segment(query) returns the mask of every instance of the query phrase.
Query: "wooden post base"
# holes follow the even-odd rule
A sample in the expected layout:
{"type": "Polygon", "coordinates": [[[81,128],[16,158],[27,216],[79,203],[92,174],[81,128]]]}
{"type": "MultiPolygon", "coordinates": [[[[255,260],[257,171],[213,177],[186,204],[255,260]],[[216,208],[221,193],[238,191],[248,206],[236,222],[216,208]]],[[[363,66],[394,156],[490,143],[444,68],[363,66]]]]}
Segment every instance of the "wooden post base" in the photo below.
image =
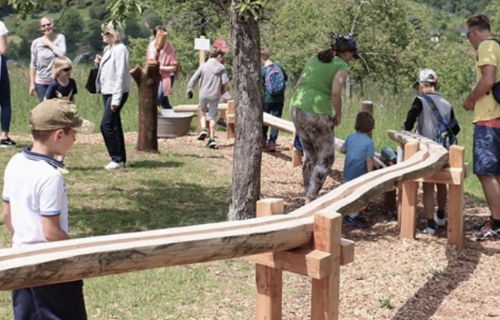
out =
{"type": "MultiPolygon", "coordinates": [[[[398,198],[398,221],[400,228],[400,238],[414,239],[416,228],[416,211],[418,186],[419,182],[447,184],[449,189],[448,196],[448,212],[447,235],[448,244],[462,247],[463,243],[464,219],[463,208],[464,210],[464,182],[467,177],[467,167],[464,161],[464,147],[455,145],[450,147],[448,165],[433,175],[418,179],[405,183],[397,194],[402,196],[398,198]]],[[[406,161],[418,150],[418,144],[414,143],[409,143],[404,146],[405,153],[404,157],[406,161]]]]}
{"type": "MultiPolygon", "coordinates": [[[[307,276],[312,279],[311,314],[311,319],[324,320],[336,320],[339,316],[339,284],[340,266],[354,261],[354,242],[349,240],[341,239],[342,216],[338,213],[320,211],[315,215],[314,230],[312,249],[302,248],[286,251],[262,254],[250,256],[245,259],[256,263],[256,320],[276,320],[282,318],[282,271],[287,271],[307,276]]],[[[283,199],[267,199],[257,202],[257,217],[283,213],[283,199]]]]}

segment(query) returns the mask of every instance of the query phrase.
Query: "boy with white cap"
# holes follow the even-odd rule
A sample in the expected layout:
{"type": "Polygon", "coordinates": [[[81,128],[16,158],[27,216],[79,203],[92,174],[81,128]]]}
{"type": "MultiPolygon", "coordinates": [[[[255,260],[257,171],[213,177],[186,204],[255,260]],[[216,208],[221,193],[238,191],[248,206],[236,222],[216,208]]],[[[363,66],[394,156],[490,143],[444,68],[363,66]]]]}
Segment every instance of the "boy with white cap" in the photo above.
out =
{"type": "MultiPolygon", "coordinates": [[[[63,176],[66,171],[63,163],[53,159],[56,154],[65,156],[76,140],[76,133],[91,133],[94,129],[94,124],[80,117],[75,106],[68,100],[50,99],[40,103],[31,111],[29,121],[34,141],[31,149],[27,148],[12,157],[6,168],[4,177],[3,202],[4,221],[8,230],[13,236],[13,248],[33,246],[42,243],[69,239],[68,230],[68,211],[67,190],[63,176]]],[[[87,319],[83,294],[83,281],[67,282],[13,290],[12,296],[15,319],[64,319],[83,320],[87,319]]]]}
{"type": "MultiPolygon", "coordinates": [[[[436,72],[430,69],[424,69],[419,72],[415,86],[419,93],[415,99],[404,123],[404,129],[410,132],[413,128],[416,121],[418,124],[417,133],[437,142],[443,143],[445,147],[456,142],[455,136],[461,130],[455,119],[452,105],[436,91],[438,78],[436,72]]],[[[425,230],[427,234],[434,235],[436,226],[444,226],[446,223],[445,214],[445,210],[447,198],[447,188],[445,184],[423,183],[423,190],[424,208],[427,220],[427,226],[425,230]],[[434,210],[434,194],[435,184],[437,188],[437,198],[438,208],[436,212],[434,210]]]]}

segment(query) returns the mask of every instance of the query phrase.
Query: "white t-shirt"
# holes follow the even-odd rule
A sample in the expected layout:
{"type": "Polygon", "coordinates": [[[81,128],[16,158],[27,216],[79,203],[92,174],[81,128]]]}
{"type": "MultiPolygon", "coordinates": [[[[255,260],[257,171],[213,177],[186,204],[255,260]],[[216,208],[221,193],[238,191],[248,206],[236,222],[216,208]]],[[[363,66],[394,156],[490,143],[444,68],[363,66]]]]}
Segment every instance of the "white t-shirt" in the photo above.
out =
{"type": "Polygon", "coordinates": [[[65,168],[62,163],[52,158],[32,152],[28,148],[13,156],[7,165],[4,176],[4,187],[2,196],[3,200],[10,203],[12,225],[14,230],[13,241],[13,247],[18,248],[48,241],[44,237],[42,226],[42,217],[60,216],[60,228],[68,233],[68,214],[67,189],[62,175],[58,168],[65,168]]]}
{"type": "MultiPolygon", "coordinates": [[[[0,19],[0,37],[8,34],[8,30],[3,22],[0,19]]],[[[0,66],[2,62],[2,56],[0,53],[0,66]]],[[[1,67],[0,69],[0,80],[1,78],[1,67]]]]}

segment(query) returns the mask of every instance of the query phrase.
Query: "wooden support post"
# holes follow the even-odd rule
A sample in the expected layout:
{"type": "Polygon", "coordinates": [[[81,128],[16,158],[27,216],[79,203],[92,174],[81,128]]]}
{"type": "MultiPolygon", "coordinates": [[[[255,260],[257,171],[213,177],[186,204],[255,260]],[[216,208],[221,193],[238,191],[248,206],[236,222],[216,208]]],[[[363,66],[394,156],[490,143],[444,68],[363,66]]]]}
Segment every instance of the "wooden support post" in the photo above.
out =
{"type": "Polygon", "coordinates": [[[227,117],[226,121],[227,127],[227,139],[233,139],[235,136],[235,101],[233,100],[228,100],[227,117]]]}
{"type": "MultiPolygon", "coordinates": [[[[464,208],[464,178],[462,178],[461,184],[450,184],[449,187],[448,210],[448,214],[447,237],[449,245],[455,245],[462,248],[463,242],[464,220],[463,210],[464,208]]],[[[465,165],[464,160],[464,147],[455,145],[450,147],[449,154],[449,163],[451,168],[455,168],[463,170],[462,173],[462,177],[464,177],[464,169],[465,165]]]]}
{"type": "MultiPolygon", "coordinates": [[[[257,290],[256,295],[256,320],[281,320],[282,314],[282,270],[264,265],[256,264],[256,286],[257,290]]],[[[284,201],[281,199],[265,199],[257,202],[257,217],[261,217],[271,215],[284,213],[284,201]]]]}
{"type": "Polygon", "coordinates": [[[315,249],[324,252],[330,253],[331,257],[332,274],[322,279],[312,279],[311,320],[337,320],[339,317],[339,293],[340,271],[340,250],[341,234],[342,216],[335,212],[325,212],[319,211],[314,218],[314,241],[315,249]]]}
{"type": "Polygon", "coordinates": [[[294,133],[290,149],[291,151],[292,163],[292,168],[303,165],[302,164],[302,154],[295,148],[294,144],[296,136],[294,133]]]}
{"type": "MultiPolygon", "coordinates": [[[[400,215],[401,223],[400,238],[413,239],[415,238],[416,228],[416,214],[418,187],[419,186],[418,182],[412,181],[403,184],[402,189],[402,196],[401,211],[400,215]]],[[[419,141],[413,141],[408,143],[404,147],[404,160],[407,160],[418,151],[419,147],[419,141]]]]}
{"type": "Polygon", "coordinates": [[[365,111],[370,112],[373,116],[373,103],[374,102],[366,100],[368,101],[363,101],[361,109],[361,111],[365,111]]]}

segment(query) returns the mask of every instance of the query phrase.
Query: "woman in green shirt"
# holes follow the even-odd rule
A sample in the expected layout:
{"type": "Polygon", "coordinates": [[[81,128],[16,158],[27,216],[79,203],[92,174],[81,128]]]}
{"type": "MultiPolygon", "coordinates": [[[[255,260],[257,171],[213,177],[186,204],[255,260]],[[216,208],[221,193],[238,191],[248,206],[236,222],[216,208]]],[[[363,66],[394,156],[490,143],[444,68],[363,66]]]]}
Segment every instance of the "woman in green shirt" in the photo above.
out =
{"type": "Polygon", "coordinates": [[[301,75],[298,85],[291,102],[291,112],[297,135],[300,139],[305,153],[305,161],[303,167],[303,180],[307,203],[317,198],[318,193],[331,169],[334,159],[335,142],[333,128],[341,124],[342,108],[341,90],[348,76],[349,64],[357,55],[357,45],[355,39],[349,35],[342,36],[332,35],[331,48],[320,52],[308,60],[301,75]]]}

